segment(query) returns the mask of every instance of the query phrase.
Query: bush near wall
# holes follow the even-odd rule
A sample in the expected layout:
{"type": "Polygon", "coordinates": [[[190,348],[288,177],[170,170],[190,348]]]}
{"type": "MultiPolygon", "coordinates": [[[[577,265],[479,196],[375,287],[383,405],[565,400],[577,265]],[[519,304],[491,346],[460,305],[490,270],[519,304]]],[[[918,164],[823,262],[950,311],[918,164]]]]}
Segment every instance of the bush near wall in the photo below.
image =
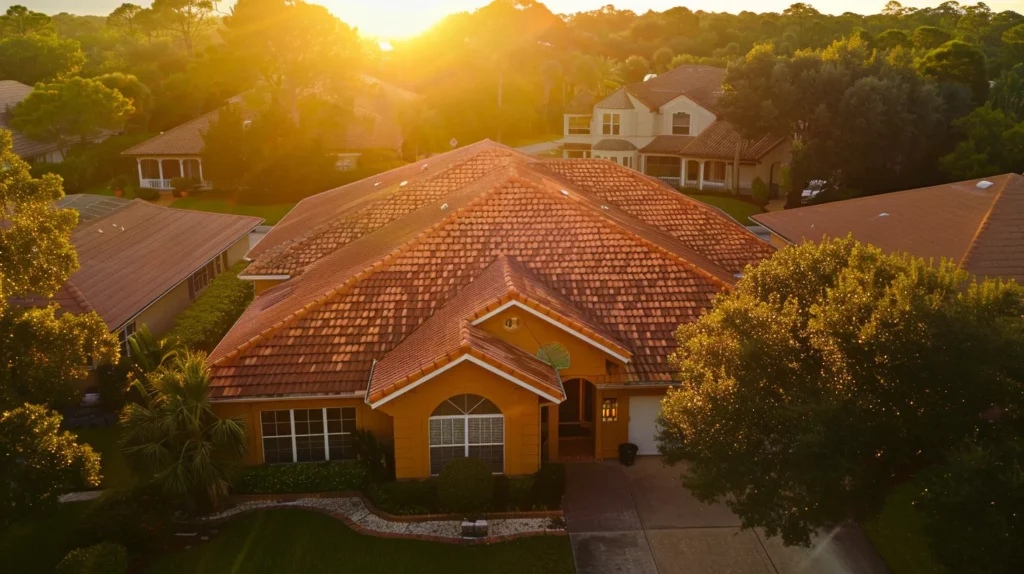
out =
{"type": "Polygon", "coordinates": [[[113,136],[101,142],[76,146],[69,150],[63,162],[59,163],[38,162],[33,164],[31,170],[33,177],[39,177],[46,173],[54,173],[61,176],[64,181],[63,188],[66,194],[81,193],[90,187],[110,180],[119,175],[127,175],[133,184],[138,184],[138,168],[135,158],[122,156],[121,152],[151,137],[151,134],[141,133],[113,136]]]}
{"type": "Polygon", "coordinates": [[[199,296],[194,303],[177,317],[174,326],[168,335],[187,348],[209,352],[215,347],[252,301],[254,296],[253,283],[238,279],[238,274],[246,267],[247,262],[243,260],[236,263],[214,279],[208,287],[199,296]]]}
{"type": "Polygon", "coordinates": [[[253,466],[242,469],[235,491],[238,494],[281,494],[364,490],[370,482],[370,473],[366,464],[360,461],[336,461],[332,462],[253,466]]]}
{"type": "MultiPolygon", "coordinates": [[[[561,508],[561,501],[565,488],[565,477],[564,466],[560,464],[545,464],[535,475],[511,477],[503,476],[494,476],[494,494],[492,502],[486,510],[492,512],[503,512],[556,510],[561,508]]],[[[395,481],[371,484],[365,494],[378,509],[394,515],[436,514],[456,511],[444,507],[438,495],[438,482],[436,478],[421,480],[395,481]]]]}

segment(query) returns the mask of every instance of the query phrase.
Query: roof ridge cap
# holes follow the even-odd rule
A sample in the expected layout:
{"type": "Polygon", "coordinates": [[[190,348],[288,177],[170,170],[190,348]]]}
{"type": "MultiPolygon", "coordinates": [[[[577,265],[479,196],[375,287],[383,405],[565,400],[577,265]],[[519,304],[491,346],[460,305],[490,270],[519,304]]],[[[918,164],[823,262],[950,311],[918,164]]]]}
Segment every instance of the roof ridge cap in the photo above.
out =
{"type": "MultiPolygon", "coordinates": [[[[990,218],[1001,198],[1006,188],[1012,179],[1009,175],[1017,175],[1015,174],[1003,174],[994,177],[1003,177],[1003,181],[999,186],[985,214],[981,220],[972,237],[965,252],[957,265],[958,269],[964,269],[971,256],[975,252],[977,245],[977,241],[986,228],[990,218]]],[[[980,178],[979,181],[989,179],[987,178],[980,178]]]]}
{"type": "Polygon", "coordinates": [[[240,345],[234,350],[214,360],[210,366],[220,366],[256,345],[262,340],[270,338],[281,329],[304,316],[333,297],[343,294],[360,282],[394,262],[398,257],[417,245],[425,238],[478,207],[500,186],[494,186],[436,223],[428,227],[388,253],[354,274],[339,285],[318,296],[273,325],[263,330],[240,345]]]}

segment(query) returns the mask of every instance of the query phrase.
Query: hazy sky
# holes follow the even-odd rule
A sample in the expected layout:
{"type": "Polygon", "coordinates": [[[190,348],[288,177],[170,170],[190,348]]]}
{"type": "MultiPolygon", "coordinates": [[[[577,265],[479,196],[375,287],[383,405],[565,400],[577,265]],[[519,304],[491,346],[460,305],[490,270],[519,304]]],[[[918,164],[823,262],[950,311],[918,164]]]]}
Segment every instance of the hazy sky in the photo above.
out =
{"type": "MultiPolygon", "coordinates": [[[[487,4],[491,0],[312,0],[328,7],[332,13],[351,25],[358,27],[364,34],[393,37],[413,35],[429,27],[448,13],[471,10],[487,4]]],[[[798,0],[545,0],[545,4],[555,13],[566,13],[596,9],[610,3],[619,8],[627,8],[640,13],[652,9],[660,11],[673,6],[682,5],[694,10],[737,12],[747,10],[759,12],[768,11],[779,11],[798,0]]],[[[22,4],[34,10],[50,14],[61,12],[102,15],[108,14],[125,0],[0,0],[0,9],[6,10],[10,4],[22,4]]],[[[865,14],[878,12],[888,0],[806,0],[822,12],[837,14],[849,11],[865,14]]],[[[1008,10],[1024,11],[1024,0],[989,0],[985,2],[995,11],[1008,10]]],[[[904,6],[922,7],[939,5],[943,0],[900,0],[904,6]]],[[[236,0],[224,0],[219,3],[222,10],[227,10],[236,0]]],[[[137,4],[150,5],[152,0],[130,0],[137,4]]],[[[972,4],[972,0],[960,0],[965,4],[972,4]]]]}

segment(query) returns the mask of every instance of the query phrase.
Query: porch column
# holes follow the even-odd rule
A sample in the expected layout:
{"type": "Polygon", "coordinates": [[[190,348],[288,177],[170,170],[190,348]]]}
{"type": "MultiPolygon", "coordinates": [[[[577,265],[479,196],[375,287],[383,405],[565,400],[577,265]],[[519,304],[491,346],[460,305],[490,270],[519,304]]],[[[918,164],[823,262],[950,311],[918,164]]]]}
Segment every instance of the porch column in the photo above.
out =
{"type": "Polygon", "coordinates": [[[185,178],[184,161],[185,160],[179,159],[179,171],[180,177],[185,178]]]}
{"type": "Polygon", "coordinates": [[[139,182],[140,187],[142,187],[143,175],[143,171],[141,167],[141,158],[137,158],[137,166],[138,170],[139,182]]]}
{"type": "Polygon", "coordinates": [[[680,187],[684,187],[686,182],[687,168],[688,160],[685,158],[681,158],[681,172],[679,180],[680,187]]]}
{"type": "Polygon", "coordinates": [[[205,181],[203,177],[202,166],[201,158],[197,159],[199,174],[199,179],[201,183],[204,183],[205,181]]]}
{"type": "Polygon", "coordinates": [[[705,163],[703,160],[699,160],[699,183],[698,188],[702,190],[704,181],[704,173],[705,163]]]}
{"type": "Polygon", "coordinates": [[[159,188],[163,188],[164,187],[163,183],[163,179],[164,179],[162,166],[163,160],[161,159],[157,159],[158,165],[158,174],[160,179],[160,183],[159,188]]]}
{"type": "Polygon", "coordinates": [[[548,427],[547,431],[548,453],[548,460],[551,462],[557,462],[559,455],[559,404],[550,404],[543,407],[548,410],[548,427]]]}
{"type": "Polygon", "coordinates": [[[595,385],[594,392],[594,410],[593,414],[594,426],[593,434],[594,440],[594,456],[595,460],[599,461],[603,459],[603,450],[602,446],[603,442],[602,433],[604,427],[601,413],[603,402],[603,391],[595,385]]]}

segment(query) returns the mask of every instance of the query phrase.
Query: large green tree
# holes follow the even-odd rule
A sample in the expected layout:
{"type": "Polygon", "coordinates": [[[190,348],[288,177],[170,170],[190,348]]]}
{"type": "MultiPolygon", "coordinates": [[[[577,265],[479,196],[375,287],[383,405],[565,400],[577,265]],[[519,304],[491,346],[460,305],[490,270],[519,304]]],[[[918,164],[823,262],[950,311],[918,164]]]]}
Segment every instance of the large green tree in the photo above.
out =
{"type": "Polygon", "coordinates": [[[1014,424],[1024,402],[1024,288],[1012,282],[976,281],[950,261],[937,264],[879,250],[847,238],[786,248],[746,272],[735,288],[717,297],[712,310],[695,323],[683,325],[677,333],[679,348],[674,357],[683,384],[664,399],[660,448],[670,461],[692,459],[683,481],[701,501],[723,501],[742,519],[744,527],[764,527],[769,536],[781,535],[786,543],[807,543],[814,530],[853,517],[862,519],[878,509],[892,485],[942,458],[959,441],[1014,424]]]}
{"type": "Polygon", "coordinates": [[[10,300],[30,300],[54,295],[77,268],[77,258],[69,237],[77,222],[77,213],[70,209],[56,209],[53,203],[63,195],[59,177],[50,174],[40,179],[32,178],[27,164],[13,153],[10,133],[0,129],[0,163],[7,168],[0,171],[0,343],[0,407],[16,406],[28,401],[57,407],[68,405],[76,394],[75,385],[88,377],[87,367],[95,360],[100,363],[117,359],[117,343],[96,313],[79,315],[59,313],[55,305],[28,308],[12,304],[10,300]]]}
{"type": "Polygon", "coordinates": [[[921,60],[918,65],[922,73],[938,82],[959,84],[970,88],[974,96],[975,102],[979,104],[984,102],[988,95],[988,80],[986,66],[986,59],[984,53],[973,45],[959,41],[951,41],[927,53],[921,60]]]}
{"type": "Polygon", "coordinates": [[[25,35],[40,32],[52,32],[51,18],[45,14],[32,11],[21,5],[13,5],[8,8],[3,16],[0,16],[0,30],[5,35],[25,35]]]}
{"type": "Polygon", "coordinates": [[[134,385],[142,398],[139,402],[129,404],[123,412],[121,420],[124,430],[122,442],[124,451],[131,461],[167,493],[179,498],[189,510],[216,507],[225,501],[230,490],[231,478],[245,452],[247,441],[244,421],[241,417],[221,418],[216,415],[209,400],[209,376],[205,353],[180,353],[169,365],[159,369],[134,385]]]}
{"type": "Polygon", "coordinates": [[[39,82],[71,77],[80,71],[86,60],[78,41],[70,39],[62,39],[52,35],[31,34],[6,37],[0,41],[0,79],[14,80],[31,85],[39,82]]]}
{"type": "Polygon", "coordinates": [[[196,44],[201,38],[215,27],[217,22],[214,12],[214,2],[210,0],[154,0],[152,5],[153,19],[178,39],[190,56],[194,54],[196,44]]]}
{"type": "Polygon", "coordinates": [[[57,143],[63,156],[73,143],[84,143],[104,130],[117,130],[123,128],[124,123],[134,110],[132,103],[118,91],[107,87],[97,80],[74,77],[62,82],[37,85],[34,91],[15,107],[12,127],[35,139],[57,143]]]}
{"type": "Polygon", "coordinates": [[[1024,171],[1024,121],[1018,121],[1013,114],[994,108],[990,102],[955,122],[956,129],[965,137],[948,155],[942,157],[940,164],[944,172],[955,180],[972,179],[1006,173],[1019,173],[1024,171]]]}
{"type": "Polygon", "coordinates": [[[59,430],[62,418],[58,413],[37,405],[25,405],[12,410],[0,412],[0,510],[0,526],[13,520],[54,508],[60,495],[73,490],[99,486],[100,457],[87,445],[78,445],[73,434],[59,430]]]}

